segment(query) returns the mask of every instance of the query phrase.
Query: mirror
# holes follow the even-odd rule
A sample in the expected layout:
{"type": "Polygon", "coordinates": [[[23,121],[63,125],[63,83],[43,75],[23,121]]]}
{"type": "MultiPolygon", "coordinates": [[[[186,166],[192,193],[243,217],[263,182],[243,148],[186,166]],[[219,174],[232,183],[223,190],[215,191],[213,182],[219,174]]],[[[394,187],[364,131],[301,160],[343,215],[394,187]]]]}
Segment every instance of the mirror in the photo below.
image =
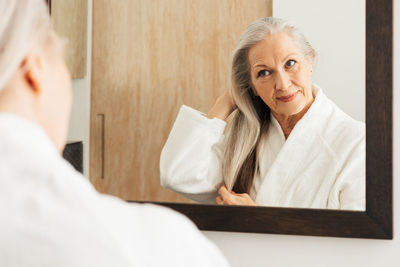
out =
{"type": "MultiPolygon", "coordinates": [[[[207,1],[187,3],[175,0],[159,3],[156,11],[151,2],[121,1],[117,4],[99,1],[93,5],[92,117],[91,137],[92,145],[90,178],[99,190],[131,200],[215,204],[253,205],[283,207],[365,210],[365,65],[365,1],[359,0],[350,4],[334,2],[322,4],[318,1],[207,1]],[[206,118],[200,114],[209,112],[217,99],[231,85],[230,78],[232,53],[238,40],[247,27],[257,19],[273,15],[292,20],[300,32],[286,34],[285,39],[275,41],[249,56],[250,64],[270,65],[270,71],[279,69],[274,60],[282,62],[288,56],[294,66],[281,73],[271,74],[272,78],[252,79],[255,96],[251,106],[262,104],[258,128],[263,127],[257,136],[247,136],[252,129],[244,129],[240,140],[227,144],[229,138],[236,136],[237,129],[228,130],[235,119],[245,112],[246,107],[242,105],[227,118],[219,119],[206,118]],[[305,42],[301,48],[291,35],[305,33],[318,56],[305,55],[305,42]],[[240,169],[244,167],[251,150],[258,151],[248,173],[239,176],[240,169]],[[292,83],[272,96],[261,93],[287,82],[292,83]],[[256,146],[246,144],[250,138],[258,141],[256,146]],[[278,81],[278,75],[288,75],[287,80],[278,81]],[[342,16],[336,16],[334,10],[340,11],[342,16]],[[295,94],[293,101],[286,96],[295,94]],[[272,46],[277,47],[267,55],[272,46]],[[233,157],[232,162],[225,160],[233,157]]],[[[239,98],[233,101],[246,101],[239,98]]]]}
{"type": "MultiPolygon", "coordinates": [[[[90,135],[90,180],[99,191],[134,201],[150,201],[169,206],[186,214],[195,221],[201,229],[214,230],[324,235],[387,238],[391,237],[391,195],[388,191],[391,186],[391,165],[376,162],[391,157],[391,128],[390,105],[382,106],[391,96],[391,32],[391,19],[384,16],[391,10],[391,1],[380,0],[382,6],[372,8],[369,1],[354,1],[361,6],[353,11],[347,2],[341,5],[332,1],[332,5],[343,6],[340,19],[336,24],[331,21],[325,27],[347,41],[352,38],[347,47],[342,41],[333,48],[349,47],[337,54],[323,53],[324,45],[329,53],[333,50],[321,35],[312,33],[328,15],[310,8],[311,15],[297,18],[291,17],[296,9],[284,9],[298,1],[217,1],[188,1],[171,0],[159,3],[157,8],[140,1],[94,1],[93,6],[93,20],[90,135]],[[307,205],[277,205],[261,203],[260,207],[200,205],[185,197],[190,191],[178,194],[160,185],[159,163],[161,150],[166,142],[182,103],[206,114],[229,84],[230,56],[239,37],[249,24],[258,18],[272,15],[293,20],[303,31],[320,55],[315,70],[315,84],[342,110],[357,120],[367,122],[367,151],[366,162],[365,208],[343,208],[347,210],[360,210],[356,212],[332,210],[338,208],[307,205]],[[343,34],[344,13],[352,15],[357,12],[362,13],[356,16],[358,23],[345,24],[350,31],[343,34]],[[303,17],[323,17],[315,24],[303,17]],[[373,113],[365,108],[365,103],[378,108],[373,113]],[[346,77],[337,78],[338,66],[344,68],[338,72],[346,77]],[[374,36],[365,36],[365,29],[374,36]],[[337,92],[343,88],[345,97],[337,92]],[[365,5],[367,15],[360,19],[364,12],[365,5]],[[386,92],[380,94],[377,88],[386,92]]],[[[308,191],[306,187],[298,196],[307,196],[308,191]]],[[[314,1],[304,1],[304,7],[314,1]]]]}

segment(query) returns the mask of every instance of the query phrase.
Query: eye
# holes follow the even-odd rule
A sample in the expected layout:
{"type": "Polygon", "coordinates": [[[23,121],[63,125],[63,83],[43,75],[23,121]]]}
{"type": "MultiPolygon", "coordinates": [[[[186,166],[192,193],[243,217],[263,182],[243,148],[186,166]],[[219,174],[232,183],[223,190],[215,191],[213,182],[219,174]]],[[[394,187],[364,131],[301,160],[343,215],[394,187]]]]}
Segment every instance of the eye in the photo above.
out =
{"type": "Polygon", "coordinates": [[[264,77],[270,75],[270,71],[266,70],[262,70],[258,72],[257,77],[257,78],[260,77],[264,77]]]}
{"type": "Polygon", "coordinates": [[[288,60],[285,64],[285,66],[286,68],[290,68],[294,66],[296,63],[296,61],[294,60],[288,60]]]}

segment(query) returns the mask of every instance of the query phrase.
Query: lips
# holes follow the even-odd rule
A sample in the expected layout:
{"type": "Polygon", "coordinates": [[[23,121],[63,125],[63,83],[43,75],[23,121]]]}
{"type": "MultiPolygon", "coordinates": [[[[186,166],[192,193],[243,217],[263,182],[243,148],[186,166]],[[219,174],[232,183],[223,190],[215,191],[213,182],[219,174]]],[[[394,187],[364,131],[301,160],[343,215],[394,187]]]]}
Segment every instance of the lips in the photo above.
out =
{"type": "Polygon", "coordinates": [[[289,102],[295,99],[295,98],[299,92],[300,91],[296,91],[295,93],[288,95],[277,97],[276,99],[283,102],[289,102]]]}

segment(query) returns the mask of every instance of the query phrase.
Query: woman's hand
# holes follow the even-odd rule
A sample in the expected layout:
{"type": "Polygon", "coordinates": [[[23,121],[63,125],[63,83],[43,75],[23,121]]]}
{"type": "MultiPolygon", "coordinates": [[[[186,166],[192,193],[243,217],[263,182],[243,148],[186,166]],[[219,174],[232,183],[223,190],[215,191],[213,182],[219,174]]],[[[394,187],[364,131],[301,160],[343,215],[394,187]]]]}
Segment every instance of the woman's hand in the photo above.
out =
{"type": "Polygon", "coordinates": [[[234,192],[229,192],[226,187],[225,184],[223,187],[222,185],[218,191],[219,196],[216,199],[216,203],[219,205],[241,205],[252,206],[256,206],[256,203],[251,199],[249,195],[245,193],[241,194],[237,194],[234,192]]]}
{"type": "Polygon", "coordinates": [[[229,89],[227,89],[224,93],[224,94],[218,97],[215,104],[207,114],[206,116],[211,119],[216,117],[217,118],[224,120],[227,118],[236,107],[236,105],[231,94],[229,89]]]}

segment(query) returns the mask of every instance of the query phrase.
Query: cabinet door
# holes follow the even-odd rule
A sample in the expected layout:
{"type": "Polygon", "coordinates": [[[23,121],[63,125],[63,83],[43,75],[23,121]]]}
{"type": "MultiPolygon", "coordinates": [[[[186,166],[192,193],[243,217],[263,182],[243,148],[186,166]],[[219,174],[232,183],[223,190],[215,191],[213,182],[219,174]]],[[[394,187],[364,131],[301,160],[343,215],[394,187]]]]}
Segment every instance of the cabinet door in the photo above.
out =
{"type": "Polygon", "coordinates": [[[272,0],[120,0],[116,1],[102,0],[94,0],[93,6],[92,77],[91,93],[90,180],[99,191],[131,200],[187,202],[188,200],[177,194],[160,186],[159,167],[160,152],[168,136],[180,106],[184,104],[204,112],[208,111],[216,99],[229,85],[231,53],[239,36],[249,24],[258,18],[272,15],[272,0]]]}

